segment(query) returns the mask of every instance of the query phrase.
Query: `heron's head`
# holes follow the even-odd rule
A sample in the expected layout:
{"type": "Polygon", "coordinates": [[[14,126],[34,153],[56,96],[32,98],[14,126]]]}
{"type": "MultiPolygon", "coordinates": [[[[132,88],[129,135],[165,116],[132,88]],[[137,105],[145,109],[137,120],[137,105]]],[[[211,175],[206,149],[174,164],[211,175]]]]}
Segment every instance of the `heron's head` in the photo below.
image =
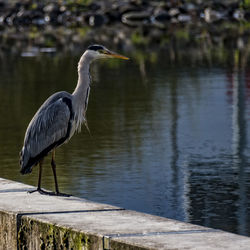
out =
{"type": "Polygon", "coordinates": [[[105,47],[101,45],[92,45],[88,47],[85,53],[86,54],[91,57],[92,61],[93,60],[101,58],[117,58],[126,60],[130,59],[122,55],[116,53],[109,50],[105,47]]]}

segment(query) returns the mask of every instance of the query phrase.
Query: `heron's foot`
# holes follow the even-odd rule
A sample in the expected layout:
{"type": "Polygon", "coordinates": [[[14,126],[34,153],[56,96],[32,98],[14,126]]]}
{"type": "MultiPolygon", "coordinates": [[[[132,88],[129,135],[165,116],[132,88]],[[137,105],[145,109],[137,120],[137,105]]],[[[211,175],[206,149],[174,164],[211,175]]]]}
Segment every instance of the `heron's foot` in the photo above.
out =
{"type": "Polygon", "coordinates": [[[57,195],[53,192],[46,191],[40,188],[37,188],[37,189],[29,191],[27,192],[30,193],[39,192],[40,194],[47,195],[57,195]]]}
{"type": "Polygon", "coordinates": [[[27,192],[30,193],[38,192],[43,195],[58,196],[66,197],[70,197],[72,195],[68,194],[62,193],[58,191],[57,192],[47,191],[44,190],[40,188],[37,188],[37,189],[29,191],[27,192]]]}
{"type": "Polygon", "coordinates": [[[59,192],[56,192],[55,195],[57,196],[68,197],[72,196],[72,195],[59,192]]]}

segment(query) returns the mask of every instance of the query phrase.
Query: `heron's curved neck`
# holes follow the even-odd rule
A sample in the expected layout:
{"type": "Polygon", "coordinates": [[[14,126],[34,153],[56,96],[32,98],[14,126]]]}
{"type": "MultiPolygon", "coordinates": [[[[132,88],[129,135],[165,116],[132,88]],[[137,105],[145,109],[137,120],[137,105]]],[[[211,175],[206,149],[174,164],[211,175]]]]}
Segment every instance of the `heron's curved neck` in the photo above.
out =
{"type": "Polygon", "coordinates": [[[90,80],[89,71],[90,65],[92,60],[87,56],[84,54],[83,54],[78,64],[78,82],[76,87],[73,93],[72,94],[76,99],[80,98],[80,101],[82,98],[84,102],[87,92],[87,91],[90,85],[90,80]]]}
{"type": "Polygon", "coordinates": [[[76,130],[80,131],[82,122],[86,121],[86,113],[88,104],[88,100],[90,91],[90,81],[89,70],[92,59],[84,53],[80,59],[79,63],[78,64],[78,82],[76,87],[73,93],[72,94],[72,103],[74,112],[75,128],[76,130]]]}
{"type": "Polygon", "coordinates": [[[74,125],[74,129],[80,131],[81,129],[81,125],[84,120],[86,125],[86,112],[88,104],[88,100],[90,91],[90,81],[89,70],[92,60],[85,52],[80,59],[79,63],[78,64],[78,80],[77,85],[73,93],[72,94],[72,104],[74,112],[74,119],[75,123],[74,125]]]}

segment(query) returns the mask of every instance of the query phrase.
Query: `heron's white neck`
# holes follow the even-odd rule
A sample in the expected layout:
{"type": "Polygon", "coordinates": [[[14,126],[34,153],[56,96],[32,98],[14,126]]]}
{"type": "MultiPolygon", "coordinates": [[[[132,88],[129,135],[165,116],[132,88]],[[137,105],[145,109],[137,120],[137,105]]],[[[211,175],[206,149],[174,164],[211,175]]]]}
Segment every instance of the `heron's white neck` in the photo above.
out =
{"type": "Polygon", "coordinates": [[[73,109],[75,112],[75,116],[77,124],[77,129],[80,130],[81,124],[85,119],[86,121],[86,116],[85,118],[88,103],[88,99],[90,91],[90,78],[89,73],[90,65],[93,59],[89,57],[85,52],[80,59],[78,65],[78,80],[77,85],[73,93],[72,94],[72,101],[73,109]]]}
{"type": "Polygon", "coordinates": [[[90,86],[90,81],[89,70],[92,59],[87,56],[86,57],[85,52],[80,59],[78,63],[78,82],[76,87],[73,93],[72,94],[74,98],[79,99],[78,101],[84,101],[88,87],[90,86]]]}

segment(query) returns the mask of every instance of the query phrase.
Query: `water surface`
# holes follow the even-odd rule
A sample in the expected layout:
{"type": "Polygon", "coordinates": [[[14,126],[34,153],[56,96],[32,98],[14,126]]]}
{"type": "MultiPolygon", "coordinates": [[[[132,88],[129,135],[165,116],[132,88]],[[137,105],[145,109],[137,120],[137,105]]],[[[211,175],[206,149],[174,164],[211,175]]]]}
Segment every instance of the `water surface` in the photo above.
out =
{"type": "MultiPolygon", "coordinates": [[[[100,202],[107,203],[131,209],[221,229],[245,235],[250,235],[250,171],[249,158],[250,80],[248,66],[237,70],[225,64],[220,64],[174,63],[165,55],[155,53],[150,60],[139,59],[131,54],[132,61],[95,62],[92,68],[93,79],[87,116],[91,134],[83,127],[81,133],[74,136],[70,142],[57,150],[56,157],[60,190],[77,196],[100,202]]],[[[51,56],[25,57],[3,56],[0,61],[0,176],[6,178],[34,185],[37,184],[37,166],[30,175],[24,176],[19,175],[18,155],[21,148],[25,131],[30,120],[38,108],[48,96],[59,90],[73,91],[77,78],[76,66],[80,55],[56,55],[51,56]]],[[[47,158],[42,184],[46,189],[54,189],[53,177],[49,164],[51,159],[47,158]]]]}

